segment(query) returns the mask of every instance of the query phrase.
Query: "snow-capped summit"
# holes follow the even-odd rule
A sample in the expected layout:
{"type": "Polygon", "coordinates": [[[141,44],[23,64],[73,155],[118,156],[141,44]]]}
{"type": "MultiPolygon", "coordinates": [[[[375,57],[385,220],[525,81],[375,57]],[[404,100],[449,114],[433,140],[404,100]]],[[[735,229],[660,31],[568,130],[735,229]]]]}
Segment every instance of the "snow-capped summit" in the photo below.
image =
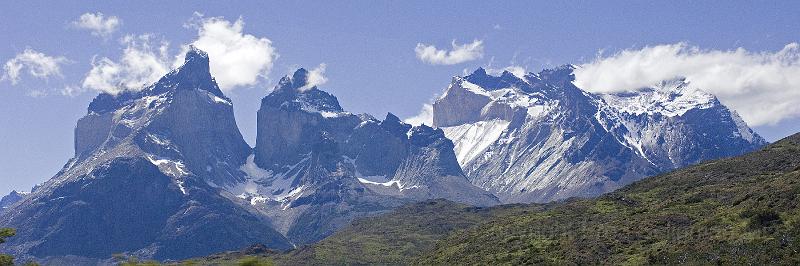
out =
{"type": "Polygon", "coordinates": [[[767,143],[749,128],[736,114],[725,107],[714,96],[693,87],[682,79],[667,80],[651,87],[631,92],[608,94],[595,94],[582,90],[574,85],[573,65],[559,67],[525,75],[524,80],[506,71],[499,76],[488,75],[481,67],[466,77],[454,77],[442,96],[433,103],[433,125],[443,129],[448,138],[453,140],[458,161],[473,184],[493,192],[506,202],[543,202],[577,196],[592,196],[607,192],[647,176],[711,159],[736,155],[758,148],[767,143]]]}
{"type": "Polygon", "coordinates": [[[602,99],[613,108],[620,112],[635,115],[653,115],[658,114],[671,117],[680,116],[693,109],[707,109],[721,104],[714,95],[704,92],[697,88],[693,87],[682,78],[662,81],[652,87],[642,88],[635,91],[609,94],[598,94],[602,99]]]}
{"type": "Polygon", "coordinates": [[[693,86],[681,77],[656,83],[652,86],[628,92],[608,94],[597,94],[597,104],[600,108],[597,118],[610,131],[617,135],[622,142],[661,171],[665,171],[697,163],[706,160],[737,155],[765,145],[766,141],[752,130],[736,113],[725,106],[713,95],[693,86]]]}

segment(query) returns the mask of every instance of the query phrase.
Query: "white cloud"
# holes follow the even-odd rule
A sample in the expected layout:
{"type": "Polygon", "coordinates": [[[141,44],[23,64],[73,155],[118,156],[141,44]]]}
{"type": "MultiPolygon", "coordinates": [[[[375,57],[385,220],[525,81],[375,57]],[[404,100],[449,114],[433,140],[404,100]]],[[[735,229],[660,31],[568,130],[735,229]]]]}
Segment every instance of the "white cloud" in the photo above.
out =
{"type": "Polygon", "coordinates": [[[422,124],[429,125],[433,125],[433,106],[429,103],[425,103],[418,114],[414,116],[405,119],[404,122],[415,126],[422,125],[422,124]]]}
{"type": "Polygon", "coordinates": [[[304,91],[317,86],[321,85],[327,82],[327,78],[324,75],[326,68],[326,63],[321,63],[320,65],[313,69],[308,72],[307,80],[305,85],[297,90],[304,91]]]}
{"type": "MultiPolygon", "coordinates": [[[[222,90],[228,91],[238,86],[256,85],[260,78],[265,78],[271,70],[277,55],[270,39],[243,33],[244,21],[240,18],[233,22],[217,17],[205,18],[200,14],[196,13],[194,18],[186,26],[198,30],[198,38],[190,44],[208,53],[210,58],[210,70],[222,90]]],[[[173,66],[177,67],[184,62],[182,53],[177,56],[173,66]]],[[[189,46],[183,46],[183,52],[187,50],[189,46]]]]}
{"type": "MultiPolygon", "coordinates": [[[[227,21],[221,18],[204,18],[197,13],[187,26],[198,29],[198,37],[191,44],[209,54],[211,73],[222,90],[229,91],[238,86],[254,85],[269,73],[277,55],[269,39],[242,33],[244,23],[241,18],[234,22],[227,21]]],[[[177,68],[183,64],[185,54],[189,48],[189,44],[183,45],[179,54],[170,55],[168,42],[164,41],[156,42],[151,35],[145,34],[136,36],[130,35],[123,37],[120,41],[125,47],[119,60],[115,61],[106,57],[95,56],[92,61],[92,68],[83,81],[82,88],[115,94],[125,90],[138,90],[148,84],[155,82],[172,68],[177,68]]]]}
{"type": "Polygon", "coordinates": [[[110,16],[106,17],[103,13],[98,12],[96,13],[85,13],[80,16],[77,20],[72,22],[72,25],[77,28],[82,29],[89,30],[93,36],[101,37],[107,39],[119,28],[121,21],[118,17],[114,16],[110,16]]]}
{"type": "Polygon", "coordinates": [[[453,50],[438,49],[433,45],[429,45],[421,43],[418,43],[415,49],[417,58],[426,63],[436,65],[452,65],[474,60],[478,59],[483,57],[483,42],[480,40],[475,40],[471,43],[460,45],[458,45],[454,39],[451,44],[453,50]]]}
{"type": "Polygon", "coordinates": [[[26,49],[21,53],[17,54],[16,56],[5,63],[3,76],[0,80],[9,80],[13,84],[17,84],[19,82],[21,74],[26,70],[31,76],[42,79],[46,79],[52,76],[61,76],[61,65],[69,61],[65,57],[57,56],[58,57],[49,56],[43,53],[30,49],[26,49]]]}
{"type": "Polygon", "coordinates": [[[151,35],[141,35],[137,36],[129,35],[121,39],[121,43],[126,46],[119,61],[114,61],[106,57],[98,58],[96,55],[92,60],[92,68],[83,81],[82,87],[86,88],[116,94],[124,90],[136,90],[141,88],[146,85],[154,82],[169,71],[168,42],[162,41],[154,46],[151,35]]]}
{"type": "Polygon", "coordinates": [[[575,72],[577,86],[595,92],[609,92],[624,91],[648,86],[665,79],[684,77],[695,86],[715,95],[725,104],[738,112],[747,123],[753,126],[774,124],[786,119],[800,116],[800,45],[793,43],[788,44],[781,50],[774,52],[751,52],[741,48],[733,50],[705,50],[683,43],[677,43],[625,50],[610,56],[599,55],[594,61],[580,66],[575,72]]]}

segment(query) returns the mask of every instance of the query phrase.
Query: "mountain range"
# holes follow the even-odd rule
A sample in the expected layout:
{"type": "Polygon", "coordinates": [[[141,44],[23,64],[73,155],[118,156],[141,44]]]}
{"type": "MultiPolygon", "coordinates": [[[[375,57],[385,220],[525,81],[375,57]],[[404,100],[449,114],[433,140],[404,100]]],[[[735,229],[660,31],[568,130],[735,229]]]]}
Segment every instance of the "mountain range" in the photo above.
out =
{"type": "Polygon", "coordinates": [[[17,235],[3,248],[16,255],[43,258],[70,256],[102,259],[118,253],[126,253],[144,258],[178,259],[241,248],[255,242],[279,250],[320,240],[358,216],[382,213],[403,204],[426,199],[441,198],[482,206],[498,204],[496,197],[470,184],[457,163],[452,143],[441,130],[425,126],[411,127],[389,113],[383,122],[367,115],[356,115],[343,111],[335,97],[314,87],[305,88],[308,71],[301,69],[282,80],[272,93],[263,99],[259,117],[259,134],[256,148],[249,148],[236,126],[231,100],[223,94],[210,74],[208,55],[194,48],[186,54],[184,65],[139,91],[127,91],[117,95],[101,94],[90,103],[87,115],[79,120],[75,130],[75,156],[53,178],[38,186],[27,196],[10,199],[0,218],[0,226],[18,228],[17,235]]]}
{"type": "Polygon", "coordinates": [[[279,265],[500,265],[561,265],[565,264],[668,265],[682,264],[695,265],[794,265],[800,262],[800,230],[798,206],[800,192],[800,132],[759,150],[741,156],[709,161],[638,181],[617,190],[592,199],[577,198],[544,204],[509,204],[490,207],[475,207],[444,200],[425,201],[404,206],[384,215],[359,219],[333,235],[317,243],[288,252],[267,252],[255,250],[219,254],[187,261],[192,263],[216,265],[239,262],[245,260],[270,262],[279,265]]]}
{"type": "Polygon", "coordinates": [[[608,192],[645,177],[708,160],[738,155],[762,147],[767,142],[750,129],[738,115],[720,103],[716,97],[686,83],[684,79],[670,80],[631,92],[608,94],[595,94],[574,86],[574,66],[567,65],[519,77],[507,71],[498,76],[488,75],[482,67],[465,77],[454,77],[446,90],[433,104],[433,125],[444,130],[446,136],[453,140],[459,163],[472,183],[493,193],[506,203],[531,202],[546,202],[574,197],[589,197],[608,192]]]}
{"type": "Polygon", "coordinates": [[[0,248],[17,256],[61,264],[89,260],[103,260],[120,253],[159,260],[185,259],[261,243],[271,250],[288,250],[318,242],[351,224],[357,218],[384,214],[408,204],[436,199],[479,207],[521,202],[546,202],[574,197],[594,197],[649,176],[707,160],[742,154],[767,144],[736,115],[716,99],[678,78],[630,93],[593,94],[574,87],[571,65],[518,77],[508,72],[492,77],[481,68],[466,77],[455,77],[446,91],[434,104],[433,126],[406,124],[390,112],[381,120],[369,115],[346,112],[334,96],[308,83],[309,72],[301,68],[284,78],[263,98],[257,116],[256,147],[248,146],[236,125],[231,99],[225,96],[210,73],[208,54],[193,47],[186,53],[184,63],[150,86],[117,94],[100,93],[89,105],[87,114],[75,125],[75,155],[54,177],[32,189],[29,194],[17,193],[3,198],[0,226],[17,228],[17,235],[0,248]]]}

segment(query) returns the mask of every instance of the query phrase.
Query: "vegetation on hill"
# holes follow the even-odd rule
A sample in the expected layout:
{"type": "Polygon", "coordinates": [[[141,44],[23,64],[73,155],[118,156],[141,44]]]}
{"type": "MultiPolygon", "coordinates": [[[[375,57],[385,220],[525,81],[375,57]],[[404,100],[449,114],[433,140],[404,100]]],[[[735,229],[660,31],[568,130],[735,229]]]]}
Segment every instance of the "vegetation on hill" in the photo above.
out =
{"type": "MultiPolygon", "coordinates": [[[[270,258],[277,264],[397,264],[450,265],[473,264],[673,264],[800,264],[800,215],[798,208],[800,193],[800,133],[747,155],[708,162],[643,180],[612,193],[593,199],[575,199],[552,204],[510,205],[487,208],[476,208],[441,200],[413,204],[384,215],[362,219],[316,244],[287,253],[266,253],[262,256],[270,258]]],[[[227,261],[244,258],[240,256],[231,256],[227,261]]]]}
{"type": "Polygon", "coordinates": [[[775,263],[800,264],[800,215],[797,207],[800,194],[800,135],[795,135],[771,145],[762,150],[738,157],[714,161],[643,180],[617,191],[595,199],[579,199],[544,205],[517,205],[480,209],[439,201],[416,204],[383,216],[364,219],[316,244],[284,255],[276,256],[276,262],[303,262],[311,264],[351,263],[426,264],[571,264],[728,263],[775,263]]]}
{"type": "MultiPolygon", "coordinates": [[[[6,242],[6,238],[14,236],[16,232],[13,228],[0,228],[0,244],[1,244],[6,242]]],[[[0,266],[4,266],[13,265],[14,258],[12,256],[4,254],[0,254],[0,266]]]]}

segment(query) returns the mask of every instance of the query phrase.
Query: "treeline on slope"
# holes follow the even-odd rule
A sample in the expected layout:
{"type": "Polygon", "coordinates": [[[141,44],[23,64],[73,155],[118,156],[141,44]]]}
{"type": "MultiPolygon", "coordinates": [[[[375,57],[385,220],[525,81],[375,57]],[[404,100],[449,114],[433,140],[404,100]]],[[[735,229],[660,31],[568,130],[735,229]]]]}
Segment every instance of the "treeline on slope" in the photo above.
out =
{"type": "MultiPolygon", "coordinates": [[[[7,238],[12,236],[15,235],[15,230],[11,228],[0,228],[0,244],[5,243],[7,238]]],[[[15,259],[11,256],[6,254],[0,254],[0,266],[13,265],[13,260],[15,259]]]]}
{"type": "Polygon", "coordinates": [[[654,263],[781,264],[800,264],[800,215],[797,208],[800,192],[800,134],[796,134],[760,150],[743,156],[713,161],[643,180],[612,193],[593,199],[573,199],[558,203],[522,205],[508,205],[489,208],[476,208],[441,200],[413,204],[381,216],[362,219],[321,242],[286,253],[264,254],[279,264],[544,264],[650,264],[654,263]]]}
{"type": "MultiPolygon", "coordinates": [[[[0,228],[0,245],[6,242],[7,238],[13,237],[16,233],[16,230],[12,228],[0,228]]],[[[6,254],[0,254],[0,266],[10,266],[14,265],[14,257],[10,255],[6,254]]],[[[39,265],[34,262],[28,262],[23,265],[30,266],[39,265]]]]}

